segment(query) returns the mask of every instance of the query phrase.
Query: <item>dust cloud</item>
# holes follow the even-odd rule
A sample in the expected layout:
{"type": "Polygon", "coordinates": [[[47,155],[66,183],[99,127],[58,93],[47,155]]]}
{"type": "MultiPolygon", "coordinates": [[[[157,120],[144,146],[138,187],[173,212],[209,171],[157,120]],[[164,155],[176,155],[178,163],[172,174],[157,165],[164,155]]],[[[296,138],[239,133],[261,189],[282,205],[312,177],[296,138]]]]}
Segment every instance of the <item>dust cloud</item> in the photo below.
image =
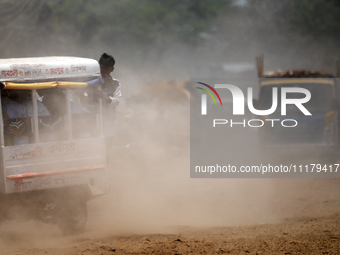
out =
{"type": "MultiPolygon", "coordinates": [[[[88,223],[83,238],[111,234],[160,233],[175,231],[175,226],[231,226],[275,223],[290,217],[301,217],[309,207],[315,211],[309,215],[323,215],[329,208],[324,206],[324,201],[335,199],[339,192],[336,188],[336,181],[300,180],[248,179],[191,179],[189,170],[190,160],[190,116],[188,81],[150,79],[144,81],[142,88],[133,93],[128,94],[118,109],[118,117],[117,147],[108,151],[108,178],[110,193],[88,202],[88,223]]],[[[14,242],[20,246],[38,247],[58,246],[59,242],[70,242],[71,238],[64,240],[57,226],[32,221],[24,223],[2,222],[0,230],[1,244],[5,246],[14,242]]],[[[256,133],[248,135],[248,139],[241,133],[232,133],[226,153],[238,163],[261,161],[260,150],[256,140],[256,133]]]]}
{"type": "MultiPolygon", "coordinates": [[[[206,227],[211,226],[233,226],[277,223],[288,219],[324,216],[339,212],[340,204],[335,202],[339,195],[338,180],[329,180],[255,179],[191,179],[189,170],[190,146],[189,140],[190,136],[189,117],[190,113],[188,85],[186,81],[146,80],[142,89],[127,96],[118,111],[119,119],[116,146],[108,152],[108,178],[110,193],[92,200],[88,202],[88,222],[84,233],[74,236],[64,237],[56,225],[45,224],[37,221],[19,222],[6,221],[0,224],[0,247],[9,254],[16,254],[18,249],[26,249],[34,254],[34,248],[46,249],[69,246],[76,240],[90,240],[111,235],[163,233],[177,233],[179,227],[188,226],[206,227]]],[[[230,135],[230,144],[226,152],[228,156],[241,163],[261,160],[255,133],[250,135],[254,140],[248,139],[242,133],[230,135]]]]}
{"type": "MultiPolygon", "coordinates": [[[[324,216],[339,211],[339,203],[333,203],[339,195],[339,180],[243,179],[191,179],[189,170],[190,160],[189,94],[186,83],[189,78],[198,77],[220,77],[237,76],[243,74],[227,71],[232,67],[239,65],[246,68],[246,75],[257,81],[254,57],[264,52],[265,60],[265,70],[283,68],[317,68],[323,65],[318,62],[323,51],[319,50],[323,43],[316,42],[307,49],[284,44],[267,46],[256,28],[235,18],[232,26],[226,26],[219,37],[205,45],[192,49],[190,45],[183,44],[172,48],[165,48],[161,55],[146,56],[142,54],[143,48],[138,49],[140,59],[123,46],[113,48],[109,45],[98,45],[90,49],[83,46],[63,44],[55,45],[49,41],[43,45],[43,50],[33,49],[36,45],[32,44],[27,49],[22,47],[4,52],[3,57],[26,57],[52,55],[68,55],[98,58],[102,52],[113,54],[117,61],[114,77],[119,79],[123,86],[123,102],[118,108],[119,124],[117,147],[108,152],[108,178],[110,193],[88,202],[88,221],[85,233],[78,236],[63,237],[57,226],[34,221],[16,223],[11,221],[2,222],[0,226],[0,249],[5,249],[8,254],[15,253],[17,248],[24,247],[28,249],[34,254],[34,247],[48,248],[72,244],[72,240],[101,237],[109,234],[168,233],[177,231],[176,226],[232,226],[277,223],[289,218],[324,216]]],[[[242,133],[230,138],[241,142],[236,145],[245,150],[233,150],[236,144],[231,142],[227,154],[238,162],[259,160],[260,151],[256,141],[243,139],[242,133]]],[[[333,63],[328,58],[326,67],[331,70],[333,63]]]]}
{"type": "MultiPolygon", "coordinates": [[[[167,82],[161,81],[145,85],[145,90],[130,100],[128,105],[129,123],[124,124],[127,120],[122,119],[120,125],[124,125],[130,135],[130,147],[126,149],[118,148],[110,151],[109,181],[111,189],[110,194],[89,203],[89,207],[93,212],[92,219],[89,223],[89,228],[111,233],[143,233],[169,231],[169,227],[186,225],[195,226],[215,226],[257,224],[275,222],[279,219],[271,212],[270,203],[272,192],[272,182],[268,180],[242,179],[190,179],[189,165],[190,161],[189,104],[188,91],[185,82],[167,82]]],[[[238,161],[251,156],[251,153],[235,155],[238,161]]],[[[231,143],[226,153],[231,154],[235,144],[231,143]]],[[[256,149],[255,145],[247,144],[249,151],[256,149]]]]}
{"type": "MultiPolygon", "coordinates": [[[[337,180],[297,179],[196,179],[190,178],[189,167],[190,150],[189,137],[189,101],[186,82],[170,82],[160,80],[145,85],[145,89],[130,100],[126,107],[126,117],[121,119],[120,123],[129,138],[125,142],[130,144],[130,148],[117,148],[109,151],[109,181],[111,190],[109,194],[89,202],[89,222],[87,230],[99,235],[114,234],[165,233],[176,231],[173,226],[232,226],[277,223],[295,217],[314,217],[336,212],[338,205],[329,205],[324,201],[335,200],[339,193],[337,180]]],[[[256,140],[257,133],[229,133],[230,143],[224,152],[235,162],[243,163],[260,162],[265,159],[256,140]]],[[[123,109],[120,116],[124,116],[123,109]]]]}

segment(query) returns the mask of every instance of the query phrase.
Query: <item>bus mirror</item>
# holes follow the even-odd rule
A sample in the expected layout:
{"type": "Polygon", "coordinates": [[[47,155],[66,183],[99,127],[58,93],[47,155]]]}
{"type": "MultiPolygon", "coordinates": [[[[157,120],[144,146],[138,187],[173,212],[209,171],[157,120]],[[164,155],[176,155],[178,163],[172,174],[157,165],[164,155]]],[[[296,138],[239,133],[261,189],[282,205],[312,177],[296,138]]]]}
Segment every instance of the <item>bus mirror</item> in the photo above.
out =
{"type": "Polygon", "coordinates": [[[1,82],[0,83],[0,89],[4,89],[5,88],[5,84],[1,82]]]}

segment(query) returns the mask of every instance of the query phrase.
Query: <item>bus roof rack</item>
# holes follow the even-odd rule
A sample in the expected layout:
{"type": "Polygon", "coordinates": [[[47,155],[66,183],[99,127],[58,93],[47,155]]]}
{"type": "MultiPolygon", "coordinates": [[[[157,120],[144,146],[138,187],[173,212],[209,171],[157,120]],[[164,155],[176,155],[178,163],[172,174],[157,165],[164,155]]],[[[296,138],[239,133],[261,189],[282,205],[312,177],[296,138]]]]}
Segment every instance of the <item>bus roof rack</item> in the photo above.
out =
{"type": "Polygon", "coordinates": [[[52,57],[21,58],[0,59],[0,82],[6,82],[13,81],[17,82],[34,81],[51,80],[81,77],[91,77],[100,75],[100,70],[98,61],[90,58],[69,57],[59,56],[54,56],[52,57]]]}

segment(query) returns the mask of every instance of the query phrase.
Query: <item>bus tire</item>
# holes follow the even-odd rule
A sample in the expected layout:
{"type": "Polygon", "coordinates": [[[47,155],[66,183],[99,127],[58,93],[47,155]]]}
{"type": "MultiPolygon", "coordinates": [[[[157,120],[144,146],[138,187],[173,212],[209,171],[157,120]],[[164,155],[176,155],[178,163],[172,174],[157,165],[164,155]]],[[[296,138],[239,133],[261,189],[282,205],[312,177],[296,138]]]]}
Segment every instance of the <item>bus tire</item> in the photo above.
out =
{"type": "Polygon", "coordinates": [[[75,192],[71,191],[73,192],[69,192],[59,200],[58,220],[57,221],[58,226],[64,235],[71,235],[83,232],[87,221],[87,208],[86,201],[81,193],[82,192],[75,192]]]}

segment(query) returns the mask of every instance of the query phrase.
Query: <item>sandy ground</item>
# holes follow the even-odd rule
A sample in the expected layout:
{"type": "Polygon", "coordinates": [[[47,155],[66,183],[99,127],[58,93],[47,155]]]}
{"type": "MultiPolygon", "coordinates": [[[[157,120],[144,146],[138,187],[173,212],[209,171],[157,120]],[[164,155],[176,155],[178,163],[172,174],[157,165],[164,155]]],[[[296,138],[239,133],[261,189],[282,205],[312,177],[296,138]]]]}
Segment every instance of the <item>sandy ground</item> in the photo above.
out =
{"type": "Polygon", "coordinates": [[[94,238],[86,234],[75,237],[69,237],[57,240],[61,243],[56,247],[31,247],[29,243],[27,248],[15,248],[2,250],[2,254],[119,254],[339,254],[340,245],[339,243],[340,235],[338,226],[340,218],[336,216],[333,217],[294,221],[280,224],[258,225],[239,227],[224,227],[206,228],[178,227],[174,228],[172,234],[117,235],[113,235],[100,238],[94,238]]]}
{"type": "MultiPolygon", "coordinates": [[[[339,254],[340,248],[340,217],[338,213],[340,208],[340,201],[330,201],[326,200],[316,205],[311,201],[301,200],[302,196],[294,202],[297,215],[308,211],[308,217],[294,217],[275,224],[255,224],[248,226],[211,227],[169,226],[163,226],[157,231],[132,230],[125,232],[120,229],[113,229],[111,233],[107,228],[102,233],[93,222],[93,218],[98,217],[98,213],[92,212],[86,232],[78,235],[65,237],[60,234],[55,226],[51,226],[36,222],[31,222],[19,224],[15,223],[8,223],[2,226],[1,235],[1,254],[58,254],[62,255],[71,254],[189,254],[339,254]]],[[[312,184],[323,186],[325,192],[328,188],[326,183],[315,182],[312,184]]],[[[278,209],[285,207],[284,203],[278,209]]]]}
{"type": "Polygon", "coordinates": [[[186,188],[179,183],[178,176],[172,180],[168,175],[164,179],[159,176],[155,179],[147,172],[145,177],[127,174],[130,167],[125,164],[120,165],[123,171],[119,174],[115,173],[111,193],[88,202],[89,216],[86,232],[73,236],[63,236],[56,226],[34,221],[21,223],[3,222],[0,229],[0,254],[58,254],[62,255],[71,254],[228,254],[340,254],[340,179],[302,179],[248,180],[201,180],[198,186],[207,185],[205,192],[200,192],[196,184],[190,186],[190,178],[185,181],[186,188]],[[226,188],[220,194],[204,196],[207,190],[214,194],[220,189],[233,182],[237,185],[226,188]],[[242,194],[235,200],[227,193],[232,191],[242,194]],[[188,193],[190,191],[198,191],[198,196],[188,193]],[[259,196],[253,197],[251,192],[257,192],[259,196]],[[252,188],[244,190],[239,186],[252,188]],[[155,180],[162,180],[157,185],[155,180]]]}
{"type": "MultiPolygon", "coordinates": [[[[134,134],[135,138],[129,149],[115,149],[110,152],[110,167],[108,175],[111,192],[88,202],[88,222],[85,232],[74,236],[63,236],[57,226],[34,221],[18,223],[14,222],[2,222],[0,226],[0,254],[12,255],[36,254],[57,254],[61,255],[72,254],[214,254],[340,254],[340,179],[189,179],[189,157],[188,126],[182,126],[182,121],[164,121],[159,125],[148,125],[149,121],[155,123],[158,116],[146,116],[146,124],[137,126],[139,131],[134,134]]],[[[165,115],[171,120],[179,115],[174,111],[174,116],[165,115]]]]}

